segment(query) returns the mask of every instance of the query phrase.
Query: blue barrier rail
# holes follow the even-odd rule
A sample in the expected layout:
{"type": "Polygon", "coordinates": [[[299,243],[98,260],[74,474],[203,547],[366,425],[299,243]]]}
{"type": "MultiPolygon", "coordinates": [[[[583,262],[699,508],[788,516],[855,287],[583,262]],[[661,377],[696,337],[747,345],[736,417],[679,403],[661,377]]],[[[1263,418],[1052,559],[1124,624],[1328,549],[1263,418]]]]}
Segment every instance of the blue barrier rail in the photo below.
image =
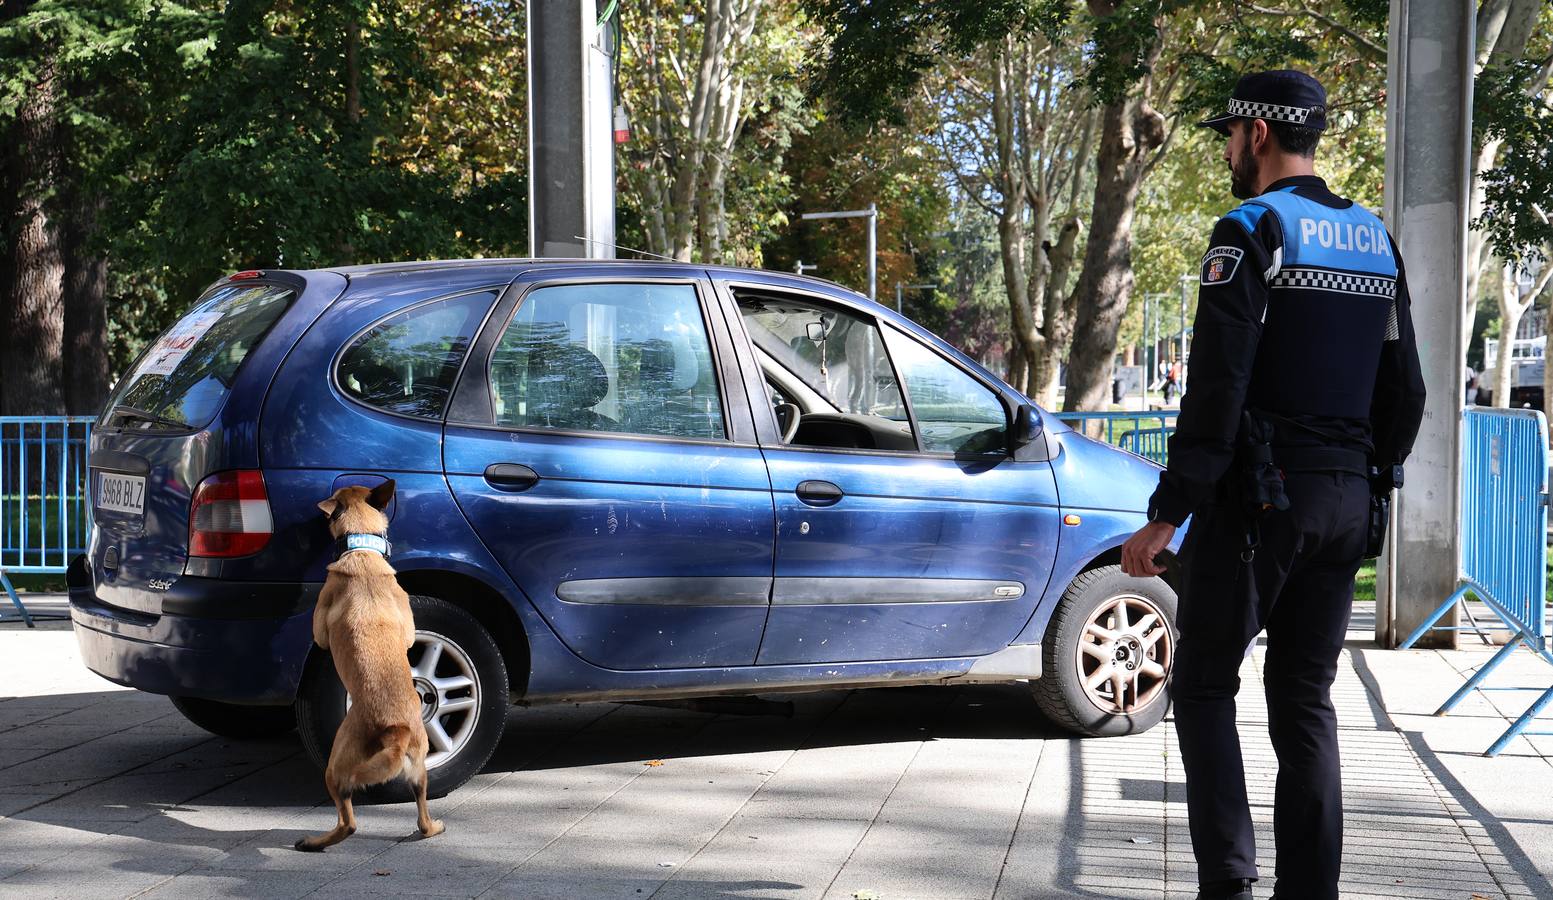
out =
{"type": "MultiPolygon", "coordinates": [[[[1548,609],[1545,601],[1549,478],[1549,439],[1546,419],[1539,410],[1473,409],[1463,411],[1459,588],[1398,646],[1409,649],[1470,592],[1488,606],[1514,636],[1435,713],[1443,716],[1466,697],[1518,647],[1524,646],[1553,665],[1553,649],[1548,646],[1548,609]]],[[[1553,700],[1552,686],[1486,751],[1485,756],[1497,756],[1514,737],[1525,730],[1553,700]]]]}
{"type": "Polygon", "coordinates": [[[87,456],[94,417],[84,416],[0,416],[0,582],[17,613],[30,627],[33,619],[17,595],[6,573],[63,574],[74,556],[85,551],[90,521],[87,456]]]}
{"type": "Polygon", "coordinates": [[[1058,412],[1053,414],[1075,430],[1088,436],[1125,449],[1164,465],[1168,458],[1168,437],[1172,433],[1179,409],[1146,411],[1086,412],[1082,413],[1058,412]]]}

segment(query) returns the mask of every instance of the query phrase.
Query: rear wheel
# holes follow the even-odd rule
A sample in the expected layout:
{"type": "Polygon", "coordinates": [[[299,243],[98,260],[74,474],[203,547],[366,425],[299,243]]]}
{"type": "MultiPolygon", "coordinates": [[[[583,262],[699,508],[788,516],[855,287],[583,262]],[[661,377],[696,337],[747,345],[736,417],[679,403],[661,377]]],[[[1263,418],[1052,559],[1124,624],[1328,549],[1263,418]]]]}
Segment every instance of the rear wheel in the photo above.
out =
{"type": "Polygon", "coordinates": [[[288,706],[261,706],[234,704],[200,698],[175,696],[169,698],[177,710],[193,724],[216,735],[237,739],[254,739],[281,736],[297,728],[293,707],[288,706]]]}
{"type": "Polygon", "coordinates": [[[1068,587],[1050,623],[1043,646],[1042,676],[1032,684],[1038,705],[1047,716],[1062,727],[1087,736],[1113,736],[1144,732],[1163,719],[1169,707],[1168,685],[1177,639],[1175,628],[1176,594],[1159,578],[1133,578],[1113,564],[1083,573],[1068,587]]]}
{"type": "MultiPolygon", "coordinates": [[[[465,610],[436,598],[412,595],[410,599],[416,627],[416,643],[408,652],[415,687],[421,699],[422,721],[428,734],[428,795],[439,798],[473,778],[490,758],[504,730],[508,705],[508,679],[501,653],[485,628],[465,610]]],[[[348,709],[349,697],[338,677],[330,654],[316,650],[310,658],[296,704],[297,727],[306,751],[320,768],[326,768],[335,734],[348,709]]],[[[378,800],[410,800],[410,787],[402,782],[391,782],[367,793],[378,800]]]]}

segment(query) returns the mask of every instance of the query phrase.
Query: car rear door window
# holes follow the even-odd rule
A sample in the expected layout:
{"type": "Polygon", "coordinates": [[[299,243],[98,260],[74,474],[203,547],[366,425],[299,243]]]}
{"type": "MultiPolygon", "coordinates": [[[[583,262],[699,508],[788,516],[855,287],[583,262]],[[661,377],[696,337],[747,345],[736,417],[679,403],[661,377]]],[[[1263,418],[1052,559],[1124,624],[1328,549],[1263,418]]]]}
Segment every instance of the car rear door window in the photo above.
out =
{"type": "Polygon", "coordinates": [[[440,419],[459,370],[476,330],[497,295],[492,290],[435,300],[415,306],[382,321],[357,338],[340,357],[335,381],[343,392],[365,404],[389,412],[421,418],[440,419]]]}
{"type": "Polygon", "coordinates": [[[695,285],[675,283],[556,284],[533,289],[523,300],[491,355],[490,382],[497,425],[588,432],[607,432],[717,440],[726,436],[722,404],[714,372],[709,339],[695,285]]]}
{"type": "Polygon", "coordinates": [[[1004,405],[996,393],[937,353],[913,339],[892,330],[889,342],[891,354],[905,385],[923,451],[962,454],[1006,453],[1008,445],[1008,418],[1004,405]]]}

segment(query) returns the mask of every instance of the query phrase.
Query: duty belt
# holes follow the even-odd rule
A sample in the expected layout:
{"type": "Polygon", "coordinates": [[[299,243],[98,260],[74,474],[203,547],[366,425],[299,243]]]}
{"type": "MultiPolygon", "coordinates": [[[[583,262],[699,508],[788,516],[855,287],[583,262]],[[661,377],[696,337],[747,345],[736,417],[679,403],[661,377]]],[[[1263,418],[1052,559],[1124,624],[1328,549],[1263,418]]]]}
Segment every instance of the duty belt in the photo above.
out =
{"type": "Polygon", "coordinates": [[[1369,472],[1368,455],[1363,451],[1342,447],[1299,445],[1274,445],[1272,449],[1273,464],[1284,472],[1341,472],[1367,476],[1369,472]]]}

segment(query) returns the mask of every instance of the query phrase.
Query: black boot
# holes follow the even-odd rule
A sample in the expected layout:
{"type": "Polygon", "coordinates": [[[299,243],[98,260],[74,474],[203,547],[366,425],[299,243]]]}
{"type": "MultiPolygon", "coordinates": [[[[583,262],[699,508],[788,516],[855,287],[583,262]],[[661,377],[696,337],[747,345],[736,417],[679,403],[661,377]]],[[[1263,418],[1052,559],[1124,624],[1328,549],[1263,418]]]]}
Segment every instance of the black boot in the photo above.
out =
{"type": "Polygon", "coordinates": [[[1252,885],[1255,879],[1245,878],[1205,883],[1201,885],[1196,900],[1253,900],[1252,885]]]}

